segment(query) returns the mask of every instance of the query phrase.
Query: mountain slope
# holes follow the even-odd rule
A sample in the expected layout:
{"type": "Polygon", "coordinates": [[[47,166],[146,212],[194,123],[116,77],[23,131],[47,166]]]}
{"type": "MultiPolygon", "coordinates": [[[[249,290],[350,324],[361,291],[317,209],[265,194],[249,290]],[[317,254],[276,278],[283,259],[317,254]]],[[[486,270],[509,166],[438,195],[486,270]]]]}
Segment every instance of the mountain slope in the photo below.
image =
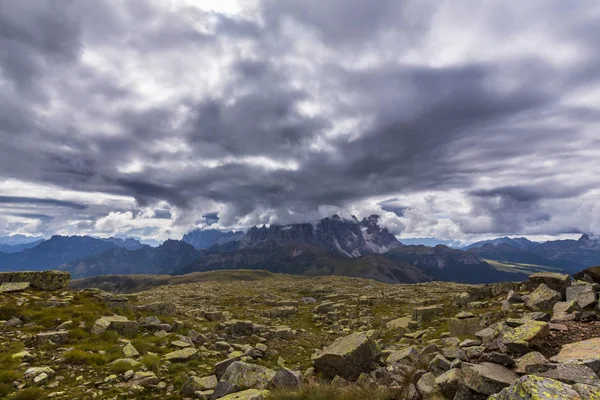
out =
{"type": "Polygon", "coordinates": [[[410,283],[430,281],[435,277],[410,264],[390,259],[384,256],[374,254],[358,257],[347,257],[313,246],[287,244],[276,247],[252,247],[230,251],[221,252],[217,251],[205,253],[191,264],[175,272],[176,276],[193,272],[204,272],[218,270],[246,269],[255,270],[267,270],[272,272],[299,275],[319,276],[324,275],[337,275],[369,278],[390,283],[410,283]]]}
{"type": "Polygon", "coordinates": [[[22,251],[26,249],[32,248],[44,241],[43,239],[39,239],[39,240],[31,242],[22,243],[16,244],[0,244],[0,253],[17,253],[22,251]]]}
{"type": "Polygon", "coordinates": [[[490,240],[487,240],[476,242],[462,248],[462,250],[467,250],[481,247],[487,244],[496,245],[502,244],[506,244],[510,245],[515,248],[523,250],[532,250],[540,246],[541,243],[533,242],[523,237],[517,238],[502,237],[490,240]]]}
{"type": "Polygon", "coordinates": [[[181,241],[167,240],[161,246],[154,248],[149,246],[145,246],[136,250],[128,250],[124,248],[114,248],[101,253],[78,259],[61,265],[60,269],[71,272],[73,278],[80,278],[100,275],[117,274],[168,274],[191,263],[200,256],[200,252],[190,245],[181,241]]]}
{"type": "Polygon", "coordinates": [[[207,249],[216,244],[221,245],[232,241],[236,241],[241,239],[244,233],[240,231],[233,231],[225,232],[213,229],[209,230],[203,230],[197,229],[186,233],[181,240],[191,245],[198,250],[207,249]]]}
{"type": "Polygon", "coordinates": [[[330,218],[323,218],[315,224],[272,225],[268,227],[264,226],[260,228],[252,227],[240,241],[238,248],[270,248],[283,246],[288,244],[317,247],[347,257],[356,257],[367,254],[379,254],[384,253],[391,249],[401,246],[396,237],[378,225],[379,216],[373,215],[360,221],[354,217],[350,219],[344,219],[336,215],[330,218]]]}
{"type": "Polygon", "coordinates": [[[52,269],[79,258],[95,254],[98,254],[110,249],[119,248],[116,244],[110,241],[84,236],[60,236],[56,235],[32,248],[16,253],[0,253],[0,271],[14,271],[33,270],[52,269]]]}
{"type": "Polygon", "coordinates": [[[385,254],[390,258],[407,262],[415,265],[429,274],[437,276],[440,280],[447,281],[452,281],[462,283],[487,283],[505,281],[520,281],[528,278],[526,275],[521,273],[512,273],[497,270],[474,253],[455,249],[451,249],[443,245],[439,245],[433,248],[425,246],[404,246],[395,249],[385,254]]]}

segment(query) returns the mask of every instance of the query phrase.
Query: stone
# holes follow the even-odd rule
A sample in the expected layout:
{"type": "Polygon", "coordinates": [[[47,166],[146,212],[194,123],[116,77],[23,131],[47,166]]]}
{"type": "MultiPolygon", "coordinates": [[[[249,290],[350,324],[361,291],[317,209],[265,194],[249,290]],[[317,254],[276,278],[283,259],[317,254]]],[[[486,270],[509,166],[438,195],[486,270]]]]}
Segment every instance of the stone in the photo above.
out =
{"type": "Polygon", "coordinates": [[[597,302],[597,297],[596,293],[594,289],[594,285],[586,283],[577,283],[571,285],[567,287],[566,292],[566,299],[568,302],[572,301],[576,303],[581,309],[588,307],[594,306],[597,302]]]}
{"type": "Polygon", "coordinates": [[[463,376],[465,385],[475,392],[487,395],[491,395],[500,392],[502,389],[511,385],[518,379],[518,375],[513,372],[502,365],[484,362],[480,364],[463,364],[461,369],[463,376]]]}
{"type": "Polygon", "coordinates": [[[192,376],[183,384],[182,391],[183,396],[193,396],[195,392],[199,391],[214,390],[219,382],[214,374],[210,376],[206,377],[199,378],[201,377],[192,376]]]}
{"type": "Polygon", "coordinates": [[[586,365],[592,369],[596,374],[600,374],[600,337],[587,340],[581,341],[563,345],[560,352],[555,356],[550,359],[552,362],[561,363],[577,363],[586,365]]]}
{"type": "Polygon", "coordinates": [[[531,365],[540,364],[544,364],[549,362],[545,356],[538,352],[533,351],[528,353],[517,359],[513,371],[520,374],[525,374],[527,366],[531,365]]]}
{"type": "Polygon", "coordinates": [[[450,334],[453,336],[458,336],[471,335],[481,330],[481,325],[479,317],[470,317],[466,318],[452,318],[448,320],[450,334]]]}
{"type": "Polygon", "coordinates": [[[0,293],[14,293],[21,292],[26,290],[30,287],[30,283],[28,282],[6,282],[1,284],[0,285],[0,293]]]}
{"type": "Polygon", "coordinates": [[[577,306],[575,301],[569,301],[565,302],[558,302],[554,305],[553,310],[551,321],[554,322],[561,322],[574,321],[577,316],[576,310],[577,306]]]}
{"type": "Polygon", "coordinates": [[[221,379],[222,375],[224,374],[226,370],[233,362],[241,360],[241,356],[233,356],[235,357],[230,357],[227,359],[216,363],[214,367],[215,373],[218,379],[221,379]]]}
{"type": "Polygon", "coordinates": [[[506,300],[508,303],[512,304],[523,303],[523,300],[519,294],[513,290],[510,290],[508,294],[506,300]]]}
{"type": "Polygon", "coordinates": [[[140,355],[136,348],[130,343],[127,343],[123,348],[123,354],[128,358],[138,357],[140,355]]]}
{"type": "Polygon", "coordinates": [[[157,302],[141,305],[136,306],[136,310],[143,312],[148,312],[156,315],[167,316],[172,316],[176,314],[176,306],[173,302],[163,301],[161,302],[157,302]]]}
{"type": "Polygon", "coordinates": [[[512,352],[527,352],[531,343],[533,343],[544,338],[549,335],[550,331],[548,323],[537,321],[527,321],[526,323],[513,329],[504,332],[502,339],[502,344],[507,347],[508,350],[512,352]]]}
{"type": "Polygon", "coordinates": [[[275,371],[259,365],[236,361],[231,364],[220,379],[228,382],[241,390],[248,389],[265,389],[269,387],[271,380],[275,377],[276,373],[275,371]]]}
{"type": "Polygon", "coordinates": [[[303,377],[301,373],[297,371],[293,371],[289,369],[285,368],[280,368],[272,379],[271,378],[270,387],[275,388],[296,388],[301,385],[303,381],[303,377]]]}
{"type": "Polygon", "coordinates": [[[338,375],[343,378],[352,381],[356,380],[362,372],[369,372],[376,368],[380,355],[380,350],[376,342],[368,337],[363,333],[354,333],[347,336],[336,339],[331,345],[327,347],[314,358],[314,366],[316,370],[322,373],[325,378],[332,378],[338,375]]]}
{"type": "Polygon", "coordinates": [[[264,315],[269,318],[283,318],[291,316],[297,313],[298,311],[297,307],[291,306],[284,306],[280,307],[276,307],[269,310],[265,311],[264,315]]]}
{"type": "Polygon", "coordinates": [[[37,343],[52,342],[58,344],[67,343],[69,335],[67,331],[51,331],[47,332],[37,333],[35,337],[37,343]]]}
{"type": "Polygon", "coordinates": [[[126,336],[130,336],[135,334],[138,330],[138,323],[135,321],[131,321],[126,318],[128,317],[120,316],[111,316],[109,317],[102,317],[97,319],[94,324],[92,328],[92,333],[97,335],[103,333],[108,330],[114,331],[122,335],[126,336]]]}
{"type": "Polygon", "coordinates": [[[516,400],[520,399],[551,400],[563,399],[576,400],[584,400],[575,390],[568,385],[556,380],[532,375],[527,375],[520,378],[509,387],[505,388],[497,394],[490,396],[488,400],[516,400]]]}
{"type": "Polygon", "coordinates": [[[121,358],[115,360],[108,364],[109,366],[116,365],[126,365],[130,368],[134,368],[140,365],[141,363],[131,358],[121,358]]]}
{"type": "Polygon", "coordinates": [[[52,376],[56,373],[55,372],[52,368],[46,366],[44,367],[31,367],[26,370],[24,374],[24,378],[27,379],[31,380],[35,379],[38,375],[44,374],[47,376],[52,376]]]}
{"type": "Polygon", "coordinates": [[[416,388],[421,397],[427,399],[443,398],[441,389],[436,382],[436,376],[432,373],[426,373],[416,382],[416,388]]]}
{"type": "Polygon", "coordinates": [[[411,364],[416,363],[420,356],[419,352],[415,346],[410,346],[408,347],[391,353],[386,360],[386,364],[400,363],[404,363],[411,364]]]}
{"type": "Polygon", "coordinates": [[[15,359],[25,361],[30,361],[36,358],[29,352],[30,351],[24,350],[23,351],[16,353],[11,356],[12,359],[15,359]]]}
{"type": "Polygon", "coordinates": [[[412,320],[411,317],[401,317],[403,318],[398,318],[391,321],[387,322],[386,327],[389,329],[395,330],[399,330],[408,329],[409,324],[412,320]]]}
{"type": "Polygon", "coordinates": [[[478,339],[464,339],[459,345],[460,348],[464,348],[476,346],[480,346],[482,343],[482,341],[478,339]]]}
{"type": "Polygon", "coordinates": [[[265,400],[269,395],[271,391],[265,390],[250,389],[241,392],[235,393],[230,394],[220,398],[220,400],[265,400]]]}
{"type": "Polygon", "coordinates": [[[600,400],[600,387],[582,384],[575,384],[571,387],[581,396],[582,399],[589,400],[600,400]]]}
{"type": "Polygon", "coordinates": [[[526,301],[526,305],[529,309],[536,310],[544,310],[553,308],[557,302],[561,301],[562,297],[561,293],[550,288],[546,284],[541,284],[530,294],[526,301]]]}
{"type": "Polygon", "coordinates": [[[515,365],[514,359],[506,354],[501,353],[494,351],[485,353],[480,357],[479,362],[489,362],[506,366],[511,366],[515,365]]]}
{"type": "Polygon", "coordinates": [[[193,359],[197,358],[198,354],[198,350],[193,348],[187,348],[175,351],[166,354],[162,357],[167,361],[176,362],[184,362],[193,359]]]}
{"type": "Polygon", "coordinates": [[[436,375],[436,376],[442,374],[450,369],[451,362],[441,354],[437,354],[431,361],[428,365],[428,369],[436,375]]]}
{"type": "Polygon", "coordinates": [[[415,308],[413,311],[412,319],[416,321],[428,322],[434,319],[442,310],[441,306],[434,305],[429,306],[415,308]]]}
{"type": "Polygon", "coordinates": [[[558,291],[561,295],[561,300],[566,294],[566,288],[570,285],[571,281],[570,276],[566,274],[546,272],[542,272],[540,273],[535,273],[529,276],[528,280],[526,283],[526,285],[530,290],[537,287],[541,284],[543,284],[554,291],[558,291]]]}
{"type": "Polygon", "coordinates": [[[23,282],[28,283],[33,289],[45,291],[52,291],[63,290],[68,288],[71,276],[69,272],[63,271],[22,271],[20,272],[0,272],[0,285],[6,283],[12,283],[23,282]]]}
{"type": "Polygon", "coordinates": [[[568,384],[572,384],[579,383],[591,385],[600,385],[600,380],[594,371],[582,364],[557,364],[545,363],[543,364],[534,364],[526,366],[526,373],[528,374],[555,379],[568,384]]]}
{"type": "Polygon", "coordinates": [[[456,393],[458,389],[463,383],[463,379],[461,370],[457,368],[453,368],[440,375],[435,379],[435,383],[439,386],[443,394],[448,398],[453,398],[456,393]]]}

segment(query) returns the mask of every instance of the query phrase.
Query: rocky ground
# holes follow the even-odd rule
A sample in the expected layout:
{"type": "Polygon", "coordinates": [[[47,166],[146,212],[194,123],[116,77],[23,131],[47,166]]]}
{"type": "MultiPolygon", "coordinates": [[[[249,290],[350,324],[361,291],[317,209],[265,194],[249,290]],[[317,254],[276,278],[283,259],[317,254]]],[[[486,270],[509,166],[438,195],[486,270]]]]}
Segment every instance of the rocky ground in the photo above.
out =
{"type": "Polygon", "coordinates": [[[311,278],[244,271],[205,273],[201,282],[162,285],[134,294],[115,294],[98,289],[72,290],[4,284],[0,289],[0,398],[29,399],[91,399],[170,398],[271,400],[333,399],[541,399],[600,399],[600,324],[596,320],[597,284],[581,280],[573,282],[565,274],[536,274],[523,284],[466,285],[435,282],[411,285],[390,285],[358,278],[328,277],[311,278]]]}

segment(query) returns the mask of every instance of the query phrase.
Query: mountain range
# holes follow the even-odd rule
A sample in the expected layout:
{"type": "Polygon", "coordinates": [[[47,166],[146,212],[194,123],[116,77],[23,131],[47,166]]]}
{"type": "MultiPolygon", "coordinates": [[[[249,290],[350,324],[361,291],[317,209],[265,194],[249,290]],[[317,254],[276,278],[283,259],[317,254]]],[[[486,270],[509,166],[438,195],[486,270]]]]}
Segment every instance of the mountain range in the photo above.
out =
{"type": "Polygon", "coordinates": [[[0,251],[0,271],[19,270],[62,269],[71,272],[74,278],[113,274],[166,274],[179,275],[192,272],[231,269],[260,269],[283,273],[309,275],[338,275],[370,278],[389,283],[411,283],[435,280],[475,283],[524,280],[526,276],[523,264],[569,272],[600,264],[600,238],[584,235],[578,240],[566,240],[538,243],[522,238],[501,238],[475,243],[463,249],[450,248],[446,246],[405,245],[386,229],[379,226],[379,217],[375,215],[360,220],[356,218],[342,218],[336,215],[310,224],[274,225],[250,228],[246,233],[241,232],[212,230],[195,230],[188,233],[180,240],[169,240],[157,247],[151,247],[131,238],[97,238],[86,236],[55,236],[45,241],[13,244],[5,246],[32,246],[18,251],[0,251]],[[514,269],[498,268],[495,262],[519,264],[514,269]]]}

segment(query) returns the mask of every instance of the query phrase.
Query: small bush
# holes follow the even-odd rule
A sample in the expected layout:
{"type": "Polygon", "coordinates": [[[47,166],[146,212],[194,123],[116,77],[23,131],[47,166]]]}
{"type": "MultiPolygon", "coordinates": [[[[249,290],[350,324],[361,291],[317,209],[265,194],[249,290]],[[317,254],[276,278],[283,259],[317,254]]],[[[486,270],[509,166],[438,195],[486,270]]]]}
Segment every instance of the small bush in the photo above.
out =
{"type": "Polygon", "coordinates": [[[28,388],[17,392],[12,398],[12,399],[17,400],[37,400],[44,399],[48,396],[44,393],[42,389],[34,387],[31,388],[28,388]]]}
{"type": "Polygon", "coordinates": [[[136,369],[135,367],[133,368],[131,366],[128,362],[124,361],[119,361],[110,364],[109,369],[112,372],[116,374],[120,374],[125,372],[131,369],[136,369]]]}
{"type": "Polygon", "coordinates": [[[7,304],[0,306],[0,320],[8,320],[14,317],[20,317],[21,315],[21,310],[20,308],[15,305],[17,304],[10,303],[12,304],[7,304]]]}
{"type": "Polygon", "coordinates": [[[162,363],[160,357],[156,355],[146,355],[142,357],[140,361],[149,369],[154,372],[158,372],[162,363]]]}
{"type": "Polygon", "coordinates": [[[66,362],[70,364],[77,365],[93,365],[98,366],[105,365],[107,362],[106,358],[104,355],[96,353],[89,353],[85,351],[78,349],[74,349],[66,352],[62,355],[66,362]]]}
{"type": "Polygon", "coordinates": [[[20,380],[22,378],[22,374],[19,373],[15,371],[8,371],[4,370],[6,371],[0,371],[0,384],[12,384],[12,382],[20,380]]]}
{"type": "Polygon", "coordinates": [[[0,385],[0,398],[5,398],[13,391],[11,385],[7,383],[3,383],[1,384],[0,385]]]}

